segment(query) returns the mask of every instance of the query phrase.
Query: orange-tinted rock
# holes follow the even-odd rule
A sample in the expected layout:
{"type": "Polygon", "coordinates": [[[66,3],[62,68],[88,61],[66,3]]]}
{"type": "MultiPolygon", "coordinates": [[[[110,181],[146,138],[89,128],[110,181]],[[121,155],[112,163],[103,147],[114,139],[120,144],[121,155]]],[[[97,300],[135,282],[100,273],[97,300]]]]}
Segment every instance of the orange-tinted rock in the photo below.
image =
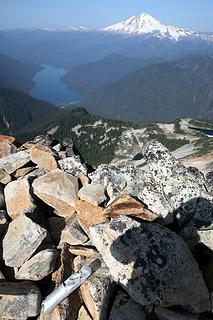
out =
{"type": "Polygon", "coordinates": [[[110,298],[114,290],[113,281],[108,268],[104,262],[99,260],[84,259],[80,259],[76,258],[73,263],[75,271],[78,271],[78,268],[84,265],[92,265],[93,274],[80,286],[80,291],[84,302],[93,320],[99,320],[103,319],[104,320],[108,319],[107,314],[110,298]]]}
{"type": "Polygon", "coordinates": [[[91,226],[102,223],[108,221],[106,215],[103,215],[103,210],[101,207],[95,206],[87,202],[79,200],[80,201],[77,201],[75,205],[78,216],[78,220],[80,224],[84,229],[88,229],[91,226]]]}
{"type": "Polygon", "coordinates": [[[30,157],[31,161],[35,163],[40,167],[47,171],[50,171],[58,168],[58,165],[53,155],[53,153],[49,147],[43,145],[37,144],[30,149],[30,157]]]}
{"type": "Polygon", "coordinates": [[[30,194],[30,186],[28,180],[24,178],[14,181],[13,181],[8,184],[7,185],[4,190],[5,195],[5,199],[8,215],[13,219],[17,218],[20,215],[24,213],[31,213],[35,210],[35,205],[32,198],[30,194]]]}
{"type": "Polygon", "coordinates": [[[17,150],[17,148],[12,144],[6,141],[2,141],[1,143],[0,141],[0,158],[3,158],[16,152],[17,150]]]}
{"type": "Polygon", "coordinates": [[[75,203],[77,199],[78,185],[78,179],[70,174],[64,172],[58,169],[52,171],[34,180],[33,185],[34,194],[47,204],[57,210],[62,215],[65,217],[72,216],[75,211],[75,203]]]}
{"type": "Polygon", "coordinates": [[[32,148],[35,144],[31,143],[24,143],[21,148],[27,149],[28,150],[32,148]]]}
{"type": "Polygon", "coordinates": [[[79,173],[78,175],[77,173],[77,176],[81,182],[83,186],[88,184],[89,182],[89,178],[85,175],[83,173],[79,173]]]}
{"type": "Polygon", "coordinates": [[[18,169],[15,173],[15,177],[18,178],[25,176],[33,170],[34,170],[34,167],[26,167],[18,169]]]}
{"type": "Polygon", "coordinates": [[[0,167],[0,183],[5,185],[9,183],[9,181],[10,183],[12,179],[11,176],[2,169],[0,167]]]}
{"type": "Polygon", "coordinates": [[[71,246],[69,250],[72,254],[76,256],[80,256],[85,257],[91,259],[101,259],[101,255],[94,249],[82,246],[71,246]]]}
{"type": "Polygon", "coordinates": [[[13,143],[15,142],[15,137],[11,136],[4,135],[0,135],[0,142],[4,142],[5,141],[12,144],[13,143]]]}
{"type": "Polygon", "coordinates": [[[78,318],[77,320],[92,320],[92,319],[84,306],[82,306],[79,311],[78,318]]]}
{"type": "Polygon", "coordinates": [[[143,219],[143,220],[152,221],[156,220],[159,217],[154,213],[153,213],[145,208],[142,204],[130,196],[126,194],[115,199],[103,212],[106,216],[113,218],[116,217],[123,215],[129,216],[134,216],[143,219]]]}

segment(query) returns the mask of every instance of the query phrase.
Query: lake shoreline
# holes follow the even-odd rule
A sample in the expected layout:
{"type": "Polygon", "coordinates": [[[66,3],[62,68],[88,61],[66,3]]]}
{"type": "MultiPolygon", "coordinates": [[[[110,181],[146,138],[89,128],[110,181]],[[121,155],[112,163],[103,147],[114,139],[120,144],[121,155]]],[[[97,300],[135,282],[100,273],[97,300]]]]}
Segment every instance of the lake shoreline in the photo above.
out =
{"type": "Polygon", "coordinates": [[[44,100],[56,105],[60,104],[61,105],[66,105],[70,104],[75,103],[80,100],[81,95],[78,93],[70,90],[67,84],[63,82],[62,78],[67,72],[67,70],[50,65],[41,65],[41,70],[37,72],[35,76],[33,77],[34,87],[29,90],[29,95],[40,100],[44,100]]]}

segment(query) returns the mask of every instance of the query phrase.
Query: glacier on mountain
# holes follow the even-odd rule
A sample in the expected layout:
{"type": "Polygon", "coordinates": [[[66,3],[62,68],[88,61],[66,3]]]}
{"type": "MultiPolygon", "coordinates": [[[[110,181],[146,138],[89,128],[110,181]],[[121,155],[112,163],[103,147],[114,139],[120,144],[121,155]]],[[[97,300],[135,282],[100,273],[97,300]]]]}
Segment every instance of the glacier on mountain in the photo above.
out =
{"type": "Polygon", "coordinates": [[[134,35],[143,35],[150,34],[154,35],[159,38],[168,37],[173,39],[177,41],[181,37],[186,37],[190,36],[195,33],[193,31],[185,29],[172,26],[168,26],[162,23],[147,13],[143,13],[138,16],[134,16],[124,21],[108,27],[102,29],[102,31],[109,32],[120,33],[134,35]]]}

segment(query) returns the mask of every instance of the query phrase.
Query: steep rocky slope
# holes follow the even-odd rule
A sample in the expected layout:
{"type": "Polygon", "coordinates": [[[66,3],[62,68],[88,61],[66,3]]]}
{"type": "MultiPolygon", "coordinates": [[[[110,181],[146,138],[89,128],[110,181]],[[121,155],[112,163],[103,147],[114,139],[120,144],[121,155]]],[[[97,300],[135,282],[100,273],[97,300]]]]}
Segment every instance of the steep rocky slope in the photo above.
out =
{"type": "MultiPolygon", "coordinates": [[[[50,114],[44,119],[29,126],[25,127],[17,132],[17,137],[23,142],[27,140],[32,139],[37,135],[49,132],[57,139],[71,138],[84,159],[88,163],[94,165],[98,165],[102,163],[127,163],[133,160],[137,166],[143,165],[144,161],[141,156],[141,149],[146,142],[152,139],[157,139],[165,145],[170,151],[175,152],[178,158],[183,159],[192,155],[194,157],[201,156],[213,151],[212,138],[206,136],[195,130],[189,129],[189,127],[206,128],[213,129],[212,123],[194,121],[190,118],[178,120],[174,123],[134,123],[111,120],[93,116],[89,114],[82,108],[71,110],[58,110],[52,114],[50,114]]],[[[204,168],[210,166],[208,170],[211,170],[212,162],[208,157],[203,163],[204,168]]]]}
{"type": "Polygon", "coordinates": [[[32,318],[42,320],[115,320],[119,319],[144,320],[154,319],[163,320],[179,319],[208,320],[212,318],[212,308],[213,214],[212,173],[205,176],[197,170],[183,166],[163,145],[154,139],[143,146],[142,153],[148,167],[146,171],[134,165],[133,161],[128,165],[100,165],[95,170],[83,163],[77,154],[71,140],[56,141],[48,134],[20,146],[13,137],[0,136],[0,180],[1,184],[0,197],[0,213],[1,217],[0,232],[3,253],[0,258],[0,319],[25,320],[32,318]],[[54,310],[48,310],[49,305],[45,297],[61,284],[66,287],[65,279],[72,274],[71,283],[78,283],[85,275],[86,269],[89,274],[82,285],[61,302],[56,303],[54,310]]]}

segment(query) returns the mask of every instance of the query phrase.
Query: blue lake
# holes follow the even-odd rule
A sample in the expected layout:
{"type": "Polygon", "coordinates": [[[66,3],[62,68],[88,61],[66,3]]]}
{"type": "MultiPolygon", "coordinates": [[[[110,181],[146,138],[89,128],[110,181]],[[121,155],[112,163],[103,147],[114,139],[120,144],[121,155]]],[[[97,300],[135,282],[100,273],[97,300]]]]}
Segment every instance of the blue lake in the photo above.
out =
{"type": "Polygon", "coordinates": [[[67,104],[75,102],[80,100],[80,94],[69,90],[67,86],[61,79],[66,72],[66,70],[48,65],[42,65],[43,69],[34,76],[33,80],[36,86],[30,90],[29,94],[34,97],[43,100],[45,100],[54,104],[67,104]]]}
{"type": "Polygon", "coordinates": [[[188,128],[193,130],[198,131],[209,137],[213,137],[213,130],[211,129],[198,128],[194,127],[190,127],[188,128]]]}

